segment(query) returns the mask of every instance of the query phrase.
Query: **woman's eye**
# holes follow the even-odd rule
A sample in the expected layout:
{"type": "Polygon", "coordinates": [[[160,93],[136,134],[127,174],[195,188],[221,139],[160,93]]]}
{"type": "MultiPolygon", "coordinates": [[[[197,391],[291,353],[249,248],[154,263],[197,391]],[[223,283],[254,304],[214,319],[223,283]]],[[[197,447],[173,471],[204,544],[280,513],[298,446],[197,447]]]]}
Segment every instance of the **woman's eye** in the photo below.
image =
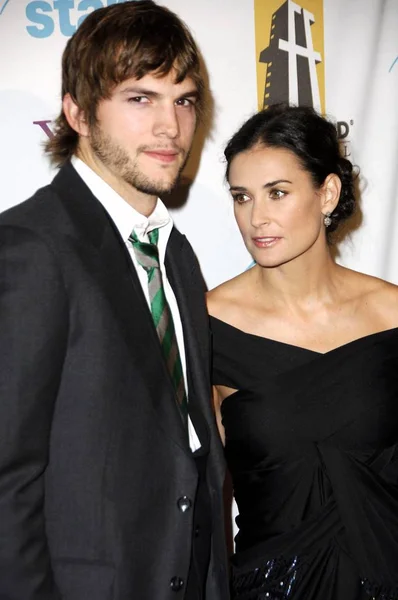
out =
{"type": "Polygon", "coordinates": [[[240,193],[238,194],[233,194],[233,200],[239,204],[242,204],[250,200],[249,196],[245,195],[247,194],[240,193]]]}
{"type": "Polygon", "coordinates": [[[273,189],[270,191],[270,195],[271,199],[278,200],[282,199],[286,194],[287,193],[283,191],[278,189],[273,189]]]}

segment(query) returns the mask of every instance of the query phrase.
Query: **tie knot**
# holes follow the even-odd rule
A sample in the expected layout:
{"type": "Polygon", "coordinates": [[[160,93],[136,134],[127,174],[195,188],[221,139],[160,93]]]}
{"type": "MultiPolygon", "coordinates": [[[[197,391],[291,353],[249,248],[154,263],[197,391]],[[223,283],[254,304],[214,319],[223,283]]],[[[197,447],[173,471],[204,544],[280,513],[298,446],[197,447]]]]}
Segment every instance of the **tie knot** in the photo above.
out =
{"type": "Polygon", "coordinates": [[[159,255],[157,246],[159,234],[159,230],[157,228],[148,233],[149,242],[142,242],[139,240],[135,231],[131,233],[129,240],[132,244],[138,263],[146,269],[159,267],[159,255]]]}
{"type": "Polygon", "coordinates": [[[158,242],[159,234],[159,230],[160,229],[156,228],[154,229],[148,233],[148,236],[150,243],[157,246],[158,242]]]}
{"type": "MultiPolygon", "coordinates": [[[[148,233],[149,244],[153,245],[157,246],[158,242],[159,234],[159,230],[160,229],[156,228],[154,229],[148,233]]],[[[129,237],[129,241],[130,240],[132,244],[148,244],[147,242],[142,242],[139,240],[135,230],[133,230],[129,237]]]]}

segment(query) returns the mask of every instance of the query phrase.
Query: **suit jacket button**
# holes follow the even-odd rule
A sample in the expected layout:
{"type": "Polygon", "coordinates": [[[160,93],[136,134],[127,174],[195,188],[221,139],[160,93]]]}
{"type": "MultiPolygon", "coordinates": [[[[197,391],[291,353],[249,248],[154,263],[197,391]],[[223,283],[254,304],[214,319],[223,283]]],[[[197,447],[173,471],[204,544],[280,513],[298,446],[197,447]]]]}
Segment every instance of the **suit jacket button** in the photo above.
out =
{"type": "Polygon", "coordinates": [[[184,513],[188,511],[191,508],[192,504],[191,500],[187,496],[183,496],[177,500],[177,505],[180,511],[184,513]]]}
{"type": "Polygon", "coordinates": [[[182,589],[184,585],[184,580],[177,576],[175,576],[171,579],[170,584],[171,590],[176,592],[181,590],[182,589]]]}

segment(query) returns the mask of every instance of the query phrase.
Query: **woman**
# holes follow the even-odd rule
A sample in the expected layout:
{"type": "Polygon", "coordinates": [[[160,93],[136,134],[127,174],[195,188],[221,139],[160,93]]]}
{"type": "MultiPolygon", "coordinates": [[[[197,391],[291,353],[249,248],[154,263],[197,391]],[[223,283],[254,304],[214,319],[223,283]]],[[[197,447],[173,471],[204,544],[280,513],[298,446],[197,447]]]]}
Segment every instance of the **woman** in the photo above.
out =
{"type": "Polygon", "coordinates": [[[208,297],[214,344],[214,377],[218,418],[239,512],[235,554],[233,558],[233,598],[237,600],[321,600],[398,599],[398,288],[381,280],[336,265],[330,253],[329,235],[355,208],[352,164],[340,156],[335,127],[310,108],[277,105],[251,117],[232,138],[226,147],[227,177],[233,199],[236,221],[256,266],[213,290],[208,297]]]}

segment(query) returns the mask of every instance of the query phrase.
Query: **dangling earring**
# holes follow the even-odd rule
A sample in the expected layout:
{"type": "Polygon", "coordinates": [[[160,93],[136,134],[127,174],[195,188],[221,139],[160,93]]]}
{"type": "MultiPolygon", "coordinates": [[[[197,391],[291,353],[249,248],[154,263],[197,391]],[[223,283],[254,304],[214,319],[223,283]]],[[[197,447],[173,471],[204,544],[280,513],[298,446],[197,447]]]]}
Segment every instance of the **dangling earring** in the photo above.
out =
{"type": "Polygon", "coordinates": [[[332,221],[331,216],[331,212],[327,212],[325,216],[324,214],[324,218],[323,220],[325,227],[329,227],[331,225],[332,221]]]}

